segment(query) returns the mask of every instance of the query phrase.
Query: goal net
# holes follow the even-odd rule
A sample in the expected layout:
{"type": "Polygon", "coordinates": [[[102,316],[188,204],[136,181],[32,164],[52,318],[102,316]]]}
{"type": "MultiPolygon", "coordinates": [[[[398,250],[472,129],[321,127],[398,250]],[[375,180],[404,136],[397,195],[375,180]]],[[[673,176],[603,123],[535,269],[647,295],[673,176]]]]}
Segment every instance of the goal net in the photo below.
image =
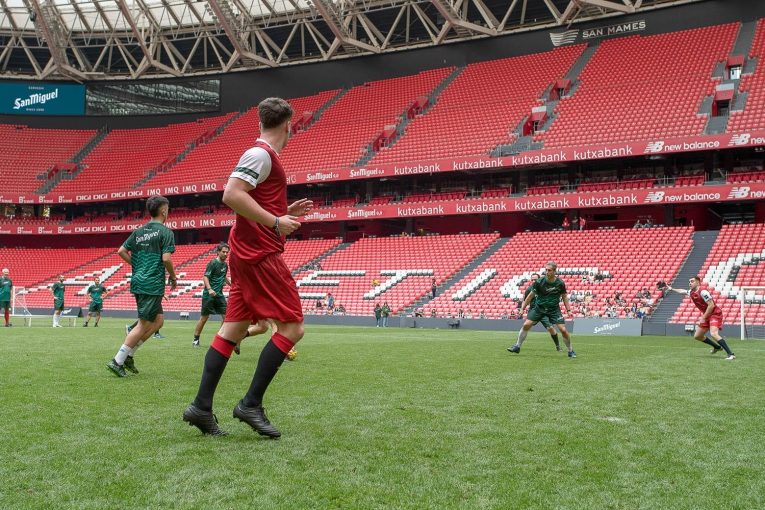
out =
{"type": "Polygon", "coordinates": [[[739,314],[741,339],[765,339],[765,286],[743,286],[739,288],[738,298],[740,305],[740,310],[739,314]]]}
{"type": "Polygon", "coordinates": [[[31,314],[27,306],[26,294],[27,296],[28,291],[23,287],[18,288],[14,287],[14,291],[12,296],[11,305],[11,314],[15,316],[30,316],[31,314]]]}

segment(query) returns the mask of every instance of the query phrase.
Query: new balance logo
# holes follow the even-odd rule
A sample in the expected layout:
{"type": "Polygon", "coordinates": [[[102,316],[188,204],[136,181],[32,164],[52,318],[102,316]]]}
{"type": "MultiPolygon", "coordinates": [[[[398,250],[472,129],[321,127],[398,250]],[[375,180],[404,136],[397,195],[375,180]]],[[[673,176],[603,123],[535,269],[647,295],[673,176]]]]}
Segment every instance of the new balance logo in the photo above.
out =
{"type": "Polygon", "coordinates": [[[749,197],[750,187],[746,186],[741,186],[739,187],[733,187],[729,193],[728,199],[743,199],[749,197]]]}
{"type": "Polygon", "coordinates": [[[564,45],[573,43],[577,39],[579,32],[578,28],[558,33],[551,33],[549,34],[552,44],[556,47],[564,45]]]}
{"type": "Polygon", "coordinates": [[[748,133],[742,133],[744,134],[733,135],[730,140],[728,146],[737,146],[748,145],[750,140],[751,135],[748,133]]]}
{"type": "Polygon", "coordinates": [[[653,142],[649,142],[646,147],[644,151],[644,153],[657,153],[662,152],[664,146],[664,142],[662,141],[657,141],[653,142]]]}
{"type": "Polygon", "coordinates": [[[661,191],[658,191],[654,192],[649,192],[646,197],[645,200],[646,203],[655,203],[662,202],[665,194],[665,192],[661,191]]]}

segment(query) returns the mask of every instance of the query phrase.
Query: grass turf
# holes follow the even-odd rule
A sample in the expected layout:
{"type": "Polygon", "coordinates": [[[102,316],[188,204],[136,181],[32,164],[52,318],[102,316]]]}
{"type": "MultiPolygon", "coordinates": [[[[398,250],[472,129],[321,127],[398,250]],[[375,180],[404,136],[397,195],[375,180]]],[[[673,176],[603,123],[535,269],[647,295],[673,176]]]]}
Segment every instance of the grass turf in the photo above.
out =
{"type": "MultiPolygon", "coordinates": [[[[548,335],[531,334],[519,356],[504,351],[516,334],[473,331],[308,327],[296,362],[285,363],[266,396],[265,406],[272,421],[285,435],[278,441],[264,439],[230,416],[232,408],[248,387],[264,337],[244,341],[242,356],[232,358],[216,394],[215,410],[229,438],[207,438],[181,421],[181,413],[197,391],[205,350],[190,347],[193,322],[172,322],[162,328],[167,340],[151,340],[135,356],[140,375],[118,380],[105,367],[124,337],[124,322],[106,319],[99,328],[0,328],[0,402],[4,421],[0,453],[0,508],[428,508],[641,509],[765,508],[765,449],[762,438],[765,409],[765,343],[730,341],[739,359],[729,363],[689,338],[574,337],[577,360],[555,352],[548,335]]],[[[208,324],[202,343],[208,344],[216,326],[208,324]]]]}

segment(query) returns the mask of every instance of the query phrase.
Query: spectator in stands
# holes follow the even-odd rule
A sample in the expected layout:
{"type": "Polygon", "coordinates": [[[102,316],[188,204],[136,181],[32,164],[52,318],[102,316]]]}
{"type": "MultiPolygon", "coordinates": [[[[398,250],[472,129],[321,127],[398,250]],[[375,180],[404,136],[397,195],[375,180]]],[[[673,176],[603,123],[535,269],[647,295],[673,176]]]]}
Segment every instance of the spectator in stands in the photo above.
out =
{"type": "Polygon", "coordinates": [[[10,318],[10,314],[11,298],[13,294],[13,284],[9,276],[10,272],[8,268],[4,268],[0,277],[0,309],[4,310],[5,327],[11,327],[10,318]]]}
{"type": "Polygon", "coordinates": [[[580,230],[584,230],[586,226],[586,219],[583,217],[581,217],[579,223],[579,228],[580,230]]]}
{"type": "Polygon", "coordinates": [[[424,311],[422,307],[420,308],[415,309],[414,314],[415,317],[423,317],[424,315],[424,311]]]}
{"type": "Polygon", "coordinates": [[[52,328],[61,327],[60,322],[60,317],[64,307],[64,298],[65,294],[64,277],[63,275],[59,275],[59,282],[53,284],[50,289],[54,298],[54,306],[53,323],[52,328]]]}
{"type": "Polygon", "coordinates": [[[323,303],[321,298],[318,298],[315,303],[315,308],[319,313],[323,308],[323,303]]]}
{"type": "Polygon", "coordinates": [[[562,221],[562,226],[563,230],[569,230],[571,226],[568,216],[564,216],[563,223],[562,221]]]}
{"type": "Polygon", "coordinates": [[[436,296],[437,285],[436,283],[436,279],[434,276],[431,281],[431,290],[432,298],[435,298],[436,296]]]}
{"type": "Polygon", "coordinates": [[[162,327],[164,320],[162,305],[166,283],[166,271],[169,276],[168,281],[172,290],[176,289],[177,279],[171,255],[175,250],[174,233],[165,225],[169,212],[169,201],[163,196],[152,196],[147,200],[146,207],[152,219],[145,225],[135,230],[118,250],[118,254],[124,261],[132,266],[131,292],[135,296],[138,312],[138,325],[130,331],[114,358],[107,364],[108,368],[119,377],[127,377],[126,369],[137,374],[133,356],[137,350],[148,338],[162,327]]]}
{"type": "Polygon", "coordinates": [[[390,308],[387,302],[388,301],[384,302],[381,310],[382,322],[382,327],[387,327],[388,323],[388,318],[390,314],[390,308]]]}
{"type": "Polygon", "coordinates": [[[342,304],[338,304],[336,308],[335,309],[335,315],[343,315],[343,317],[346,313],[346,310],[344,306],[342,304]]]}
{"type": "Polygon", "coordinates": [[[485,319],[487,318],[482,309],[479,313],[478,318],[481,319],[485,319]]]}
{"type": "Polygon", "coordinates": [[[437,316],[437,312],[435,308],[431,308],[430,317],[432,318],[436,318],[437,316]]]}
{"type": "Polygon", "coordinates": [[[642,228],[643,228],[643,226],[641,222],[640,218],[638,218],[633,226],[633,228],[637,229],[642,228]]]}
{"type": "Polygon", "coordinates": [[[328,293],[327,296],[327,314],[331,316],[334,312],[335,308],[335,299],[332,293],[328,293]]]}

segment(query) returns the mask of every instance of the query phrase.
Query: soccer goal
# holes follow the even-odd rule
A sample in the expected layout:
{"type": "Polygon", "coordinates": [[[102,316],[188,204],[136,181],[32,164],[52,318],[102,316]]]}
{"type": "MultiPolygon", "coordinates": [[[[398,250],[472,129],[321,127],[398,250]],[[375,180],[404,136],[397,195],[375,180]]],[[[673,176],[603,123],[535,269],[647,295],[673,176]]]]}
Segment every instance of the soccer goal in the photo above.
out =
{"type": "Polygon", "coordinates": [[[741,339],[765,339],[765,286],[741,286],[739,290],[738,298],[740,303],[740,328],[741,339]]]}
{"type": "Polygon", "coordinates": [[[26,288],[22,287],[17,288],[15,286],[11,301],[11,315],[16,316],[30,316],[32,315],[28,309],[27,305],[26,296],[28,292],[26,288]]]}

